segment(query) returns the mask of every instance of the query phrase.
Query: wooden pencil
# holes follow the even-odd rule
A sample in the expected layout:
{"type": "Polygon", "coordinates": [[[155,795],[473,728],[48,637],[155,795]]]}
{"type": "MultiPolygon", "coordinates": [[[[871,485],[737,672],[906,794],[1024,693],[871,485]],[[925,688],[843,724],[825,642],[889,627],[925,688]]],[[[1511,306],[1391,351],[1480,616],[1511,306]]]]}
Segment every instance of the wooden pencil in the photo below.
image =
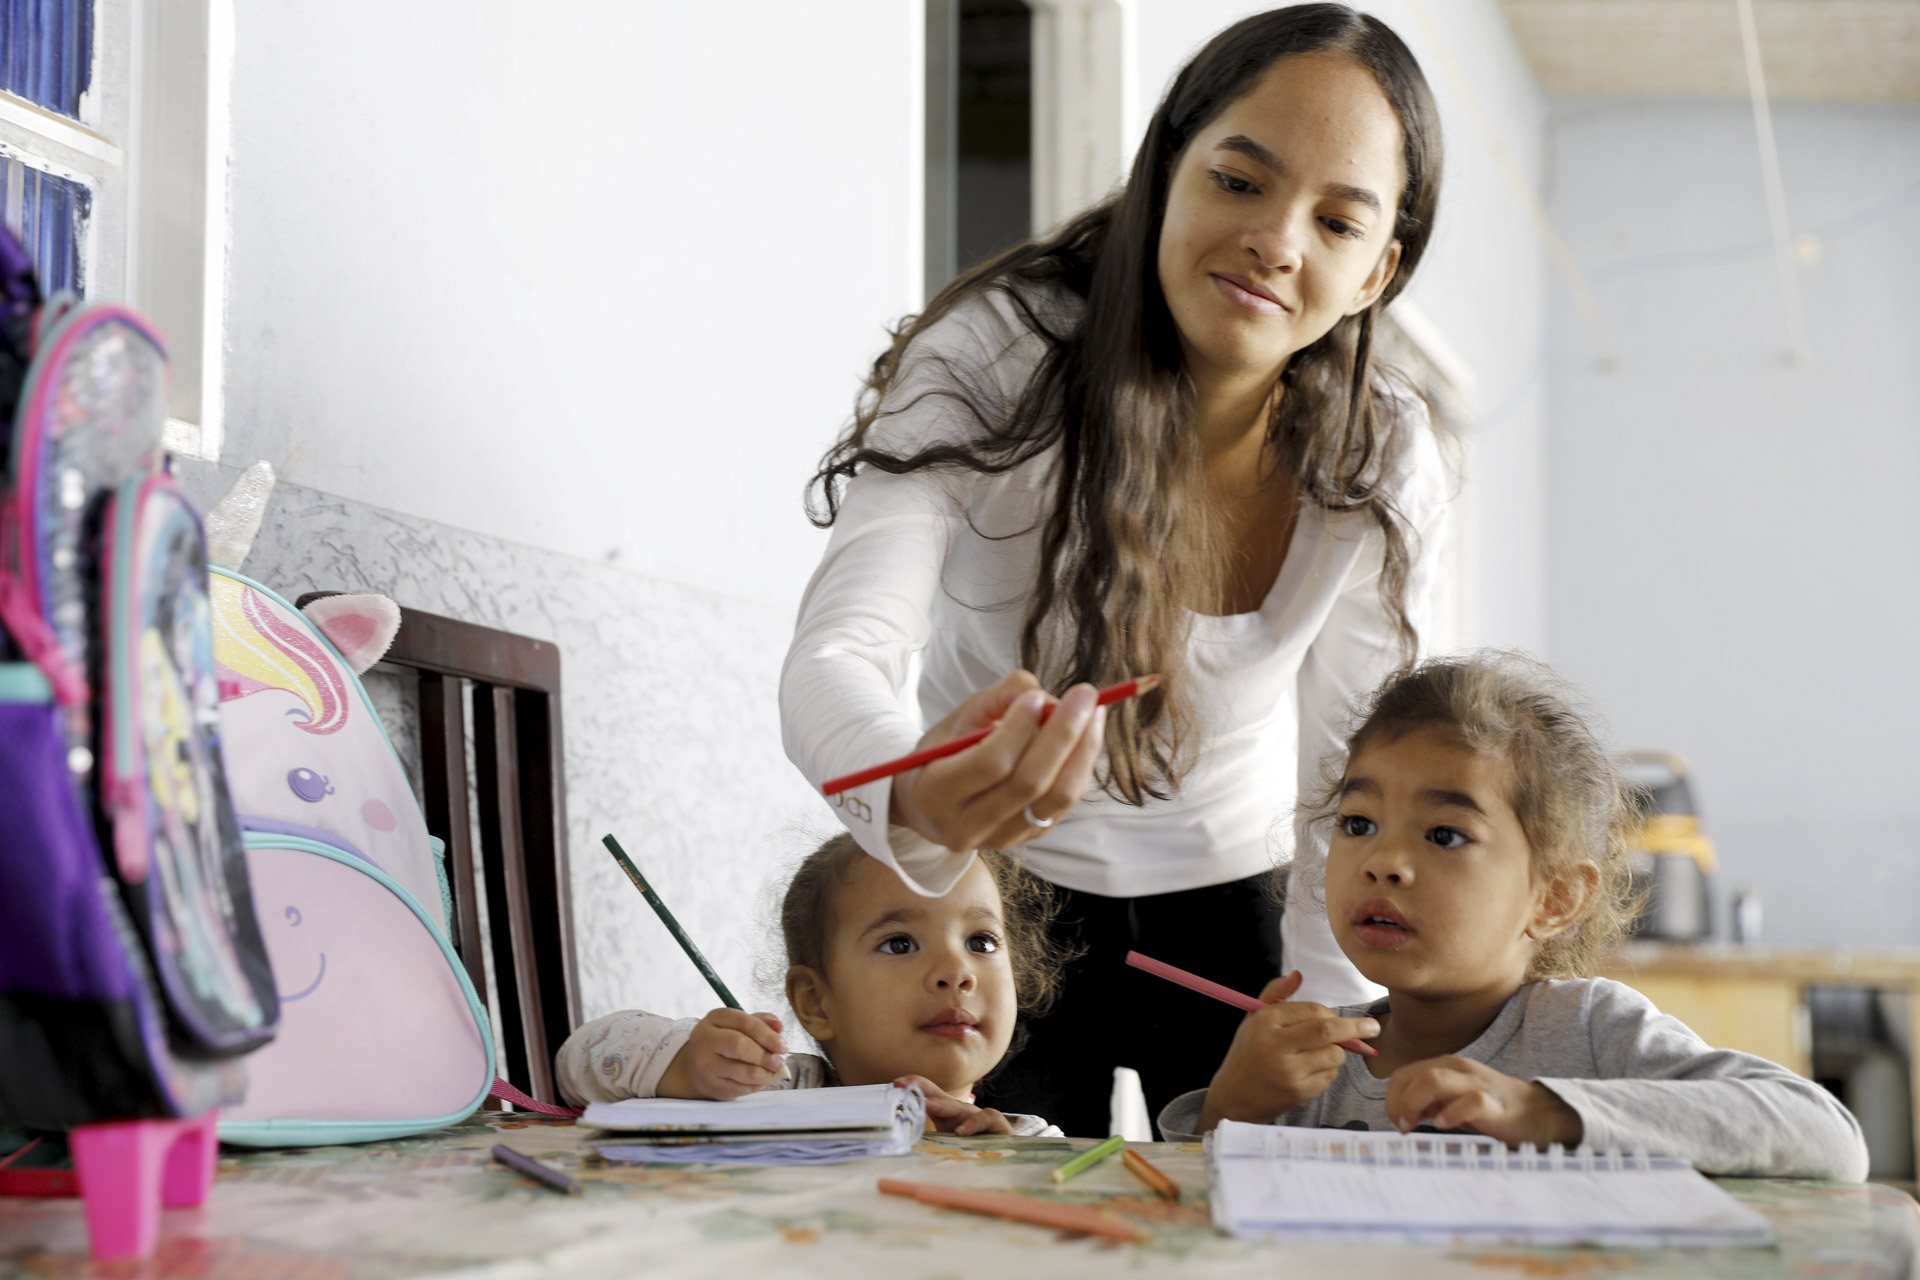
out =
{"type": "Polygon", "coordinates": [[[1056,1183],[1062,1183],[1086,1170],[1122,1148],[1125,1139],[1120,1135],[1112,1135],[1095,1146],[1065,1161],[1050,1171],[1050,1180],[1056,1183]]]}
{"type": "Polygon", "coordinates": [[[736,1010],[744,1009],[681,926],[663,901],[644,879],[611,833],[607,834],[602,841],[620,866],[725,1005],[736,1010]]]}
{"type": "MultiPolygon", "coordinates": [[[[1202,994],[1251,1012],[1268,1007],[1266,1002],[1135,951],[1129,951],[1126,957],[1127,964],[1202,994]]],[[[1347,1051],[1378,1057],[1378,1050],[1356,1039],[1337,1042],[1347,1051]]]]}
{"type": "MultiPolygon", "coordinates": [[[[983,741],[992,731],[993,725],[920,750],[900,758],[827,781],[821,788],[823,795],[828,796],[915,768],[960,752],[983,741]]],[[[1149,692],[1161,683],[1162,676],[1153,674],[1122,681],[1099,691],[1096,706],[1104,706],[1149,692]]],[[[1050,718],[1053,708],[1052,704],[1041,709],[1038,722],[1043,724],[1050,718]]]]}
{"type": "Polygon", "coordinates": [[[889,1178],[879,1178],[878,1187],[882,1193],[912,1198],[937,1207],[957,1209],[1127,1242],[1139,1241],[1142,1234],[1137,1228],[1087,1206],[1037,1200],[1017,1195],[983,1191],[889,1178]]]}
{"type": "Polygon", "coordinates": [[[493,1158],[522,1174],[530,1177],[554,1189],[570,1195],[580,1195],[583,1191],[582,1185],[573,1178],[504,1144],[494,1144],[491,1153],[493,1158]]]}
{"type": "Polygon", "coordinates": [[[1181,1195],[1178,1185],[1143,1156],[1132,1148],[1124,1148],[1121,1153],[1122,1161],[1126,1168],[1136,1176],[1157,1194],[1168,1200],[1178,1202],[1181,1195]]]}
{"type": "MultiPolygon", "coordinates": [[[[745,1011],[662,900],[641,875],[610,832],[603,837],[603,842],[629,879],[640,892],[727,1008],[745,1011]]],[[[792,1080],[792,1070],[783,1063],[778,1074],[780,1081],[792,1080]]]]}

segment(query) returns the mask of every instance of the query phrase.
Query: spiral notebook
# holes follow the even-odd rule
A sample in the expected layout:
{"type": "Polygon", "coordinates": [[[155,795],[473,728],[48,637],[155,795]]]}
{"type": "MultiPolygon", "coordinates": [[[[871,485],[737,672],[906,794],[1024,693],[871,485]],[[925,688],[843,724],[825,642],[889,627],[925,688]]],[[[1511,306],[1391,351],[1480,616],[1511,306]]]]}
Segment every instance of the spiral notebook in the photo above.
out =
{"type": "Polygon", "coordinates": [[[925,1098],[920,1088],[878,1084],[870,1086],[767,1090],[727,1101],[672,1099],[637,1099],[589,1105],[580,1122],[611,1131],[596,1147],[605,1159],[629,1162],[799,1164],[831,1163],[874,1156],[907,1154],[924,1131],[925,1098]]]}
{"type": "Polygon", "coordinates": [[[1223,1121],[1207,1140],[1214,1224],[1235,1236],[1381,1242],[1443,1243],[1500,1242],[1545,1245],[1593,1244],[1634,1247],[1768,1244],[1775,1238],[1767,1220],[1679,1160],[1582,1148],[1510,1151],[1499,1141],[1474,1135],[1311,1129],[1223,1121]]]}

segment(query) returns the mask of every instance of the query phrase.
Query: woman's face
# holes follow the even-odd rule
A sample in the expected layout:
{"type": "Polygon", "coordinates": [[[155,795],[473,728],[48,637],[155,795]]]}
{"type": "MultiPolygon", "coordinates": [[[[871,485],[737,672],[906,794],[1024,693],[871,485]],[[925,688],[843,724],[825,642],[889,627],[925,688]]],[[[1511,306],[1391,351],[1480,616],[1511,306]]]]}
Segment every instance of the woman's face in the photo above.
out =
{"type": "Polygon", "coordinates": [[[1277,376],[1290,356],[1323,336],[1343,317],[1369,307],[1392,277],[1400,252],[1392,233],[1404,179],[1402,128],[1372,73],[1341,56],[1297,55],[1280,59],[1190,142],[1173,170],[1158,250],[1158,276],[1181,339],[1186,369],[1195,377],[1277,376]]]}

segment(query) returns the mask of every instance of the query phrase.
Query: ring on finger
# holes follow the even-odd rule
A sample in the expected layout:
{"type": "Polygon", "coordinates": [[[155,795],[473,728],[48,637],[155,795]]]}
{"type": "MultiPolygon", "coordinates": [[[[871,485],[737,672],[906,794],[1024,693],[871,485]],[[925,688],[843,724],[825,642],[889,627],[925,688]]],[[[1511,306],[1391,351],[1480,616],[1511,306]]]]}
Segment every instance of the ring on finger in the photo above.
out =
{"type": "Polygon", "coordinates": [[[1035,815],[1030,805],[1023,806],[1023,817],[1027,824],[1032,827],[1043,830],[1051,827],[1057,822],[1059,818],[1042,819],[1035,815]]]}

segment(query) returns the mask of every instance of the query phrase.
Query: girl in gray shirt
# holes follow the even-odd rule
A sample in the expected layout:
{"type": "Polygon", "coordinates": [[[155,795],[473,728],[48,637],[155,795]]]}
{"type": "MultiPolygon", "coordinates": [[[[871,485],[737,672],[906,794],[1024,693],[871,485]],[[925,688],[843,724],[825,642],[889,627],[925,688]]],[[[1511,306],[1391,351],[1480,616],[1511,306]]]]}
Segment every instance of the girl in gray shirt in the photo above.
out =
{"type": "Polygon", "coordinates": [[[1337,1009],[1286,1000],[1301,982],[1298,972],[1276,980],[1261,994],[1270,1006],[1246,1017],[1210,1086],[1175,1098],[1158,1119],[1168,1140],[1190,1139],[1225,1119],[1316,1127],[1469,1129],[1516,1145],[1560,1143],[1682,1157],[1707,1173],[1862,1180],[1868,1156],[1857,1122],[1825,1088],[1755,1056],[1712,1048],[1629,986],[1588,975],[1617,943],[1634,907],[1626,875],[1627,834],[1634,819],[1613,765],[1564,686],[1539,664],[1511,654],[1435,659],[1388,682],[1375,696],[1312,813],[1331,838],[1322,882],[1292,887],[1292,905],[1323,903],[1339,945],[1364,976],[1389,989],[1383,1002],[1337,1009]],[[1351,1054],[1338,1043],[1368,1040],[1374,1055],[1351,1054]]]}

